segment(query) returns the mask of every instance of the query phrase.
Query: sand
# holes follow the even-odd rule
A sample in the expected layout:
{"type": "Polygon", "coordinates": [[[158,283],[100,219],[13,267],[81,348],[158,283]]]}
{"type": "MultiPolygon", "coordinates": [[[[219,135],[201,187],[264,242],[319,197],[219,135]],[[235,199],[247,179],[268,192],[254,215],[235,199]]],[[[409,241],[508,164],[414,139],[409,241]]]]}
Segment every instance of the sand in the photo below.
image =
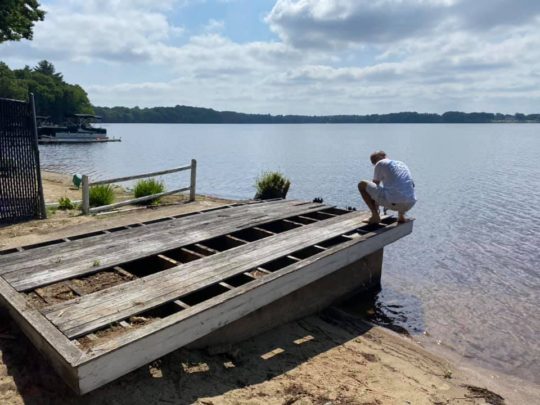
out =
{"type": "MultiPolygon", "coordinates": [[[[0,404],[223,404],[278,404],[283,405],[336,404],[509,404],[540,403],[540,388],[507,376],[501,376],[463,363],[459,358],[445,357],[426,350],[411,337],[398,334],[345,313],[342,308],[332,307],[318,314],[279,327],[236,345],[200,350],[180,349],[109,384],[82,397],[78,397],[69,390],[4,311],[0,310],[0,404]]],[[[140,209],[119,214],[83,217],[74,212],[55,212],[49,219],[0,228],[0,248],[12,247],[156,218],[226,204],[225,200],[199,197],[196,203],[184,203],[151,209],[140,209]]],[[[52,200],[72,192],[62,176],[44,177],[47,198],[52,200]]]]}

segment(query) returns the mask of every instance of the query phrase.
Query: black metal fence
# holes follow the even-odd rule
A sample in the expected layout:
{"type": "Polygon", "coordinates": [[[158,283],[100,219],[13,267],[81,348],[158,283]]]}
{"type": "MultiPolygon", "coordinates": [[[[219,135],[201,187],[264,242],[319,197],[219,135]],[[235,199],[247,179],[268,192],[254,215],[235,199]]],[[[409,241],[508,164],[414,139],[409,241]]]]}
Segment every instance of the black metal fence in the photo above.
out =
{"type": "Polygon", "coordinates": [[[45,218],[46,215],[41,178],[33,96],[31,94],[29,102],[5,99],[0,98],[0,225],[36,218],[45,218]]]}

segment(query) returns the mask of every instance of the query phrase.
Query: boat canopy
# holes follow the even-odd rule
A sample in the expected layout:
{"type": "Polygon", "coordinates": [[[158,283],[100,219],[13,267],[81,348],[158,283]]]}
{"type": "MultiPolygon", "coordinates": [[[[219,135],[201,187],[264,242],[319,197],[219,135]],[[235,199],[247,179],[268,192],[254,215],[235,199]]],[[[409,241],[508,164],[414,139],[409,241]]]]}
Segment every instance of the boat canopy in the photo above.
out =
{"type": "Polygon", "coordinates": [[[102,117],[97,115],[89,114],[70,114],[65,117],[73,118],[86,119],[101,119],[102,117]]]}

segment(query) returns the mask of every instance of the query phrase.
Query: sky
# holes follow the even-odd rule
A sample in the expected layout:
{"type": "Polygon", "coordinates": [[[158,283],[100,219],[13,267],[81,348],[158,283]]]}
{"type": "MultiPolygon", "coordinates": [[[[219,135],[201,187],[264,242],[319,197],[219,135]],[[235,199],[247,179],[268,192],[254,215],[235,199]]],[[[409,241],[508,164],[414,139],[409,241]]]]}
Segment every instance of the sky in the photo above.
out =
{"type": "Polygon", "coordinates": [[[187,105],[252,113],[324,115],[335,114],[364,114],[409,111],[440,113],[451,110],[514,113],[540,113],[540,0],[40,0],[47,13],[44,21],[36,24],[33,40],[0,44],[0,59],[13,68],[36,65],[42,58],[52,62],[68,82],[82,85],[94,105],[140,107],[187,105]]]}

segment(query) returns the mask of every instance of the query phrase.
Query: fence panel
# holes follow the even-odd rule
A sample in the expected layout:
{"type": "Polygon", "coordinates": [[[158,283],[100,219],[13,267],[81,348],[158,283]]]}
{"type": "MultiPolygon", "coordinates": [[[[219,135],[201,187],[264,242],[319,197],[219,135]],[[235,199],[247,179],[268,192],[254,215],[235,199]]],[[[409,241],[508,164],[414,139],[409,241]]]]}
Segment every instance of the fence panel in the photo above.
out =
{"type": "Polygon", "coordinates": [[[42,188],[35,118],[35,112],[32,94],[29,102],[5,99],[0,98],[0,225],[38,218],[45,218],[46,215],[42,188]]]}

